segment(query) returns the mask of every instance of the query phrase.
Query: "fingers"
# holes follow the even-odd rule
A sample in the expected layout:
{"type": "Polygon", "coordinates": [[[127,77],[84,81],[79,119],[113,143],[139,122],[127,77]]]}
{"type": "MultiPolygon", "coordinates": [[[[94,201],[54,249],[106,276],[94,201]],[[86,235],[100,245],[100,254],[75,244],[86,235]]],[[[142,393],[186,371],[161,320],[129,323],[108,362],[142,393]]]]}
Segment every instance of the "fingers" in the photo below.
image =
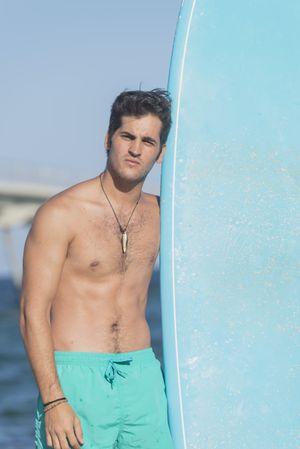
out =
{"type": "MultiPolygon", "coordinates": [[[[72,449],[81,449],[81,447],[74,433],[73,432],[69,434],[68,433],[67,437],[69,444],[72,449]]],[[[69,445],[68,448],[69,449],[69,445]]]]}
{"type": "Polygon", "coordinates": [[[81,445],[84,443],[83,440],[83,434],[82,429],[79,418],[77,417],[75,417],[74,422],[74,432],[77,438],[77,439],[81,445]]]}
{"type": "Polygon", "coordinates": [[[60,443],[58,436],[56,434],[52,433],[51,438],[52,436],[53,449],[62,449],[60,443]]]}
{"type": "Polygon", "coordinates": [[[51,433],[53,434],[47,433],[46,438],[47,446],[54,449],[70,449],[70,445],[72,449],[81,449],[79,442],[76,437],[75,433],[71,431],[70,433],[64,432],[59,434],[57,433],[51,433]]]}
{"type": "MultiPolygon", "coordinates": [[[[70,449],[70,447],[67,438],[67,433],[65,432],[61,432],[63,433],[57,434],[58,440],[59,438],[60,448],[63,449],[70,449]]],[[[73,448],[73,445],[70,446],[73,448]]],[[[75,449],[75,445],[74,448],[75,449]]]]}
{"type": "Polygon", "coordinates": [[[52,448],[53,446],[52,438],[49,432],[46,432],[46,440],[47,446],[52,448]]]}

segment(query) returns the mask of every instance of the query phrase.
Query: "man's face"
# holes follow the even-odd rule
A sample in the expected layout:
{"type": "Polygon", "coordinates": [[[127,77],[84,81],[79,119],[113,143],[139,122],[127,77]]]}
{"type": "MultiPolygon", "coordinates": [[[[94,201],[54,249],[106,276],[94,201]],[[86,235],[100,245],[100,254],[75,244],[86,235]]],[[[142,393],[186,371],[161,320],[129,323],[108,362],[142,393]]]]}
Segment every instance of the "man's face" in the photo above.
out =
{"type": "Polygon", "coordinates": [[[121,178],[136,182],[144,180],[148,173],[151,169],[155,162],[161,163],[167,145],[163,144],[161,153],[158,158],[160,151],[160,134],[162,123],[158,117],[152,114],[148,114],[139,118],[132,116],[123,116],[121,125],[112,136],[111,143],[109,141],[108,134],[106,135],[105,144],[106,149],[109,149],[107,163],[121,178]],[[132,164],[129,160],[137,162],[132,164]]]}

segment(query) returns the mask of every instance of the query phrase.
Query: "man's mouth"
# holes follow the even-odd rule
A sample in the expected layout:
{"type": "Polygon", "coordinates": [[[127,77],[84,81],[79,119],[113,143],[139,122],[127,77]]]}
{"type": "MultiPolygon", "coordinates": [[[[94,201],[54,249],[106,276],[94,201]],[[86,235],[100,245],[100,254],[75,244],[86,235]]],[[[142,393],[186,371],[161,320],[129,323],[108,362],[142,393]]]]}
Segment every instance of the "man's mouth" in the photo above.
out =
{"type": "Polygon", "coordinates": [[[125,160],[128,164],[132,166],[139,165],[141,164],[138,162],[138,161],[130,159],[125,159],[125,160]]]}

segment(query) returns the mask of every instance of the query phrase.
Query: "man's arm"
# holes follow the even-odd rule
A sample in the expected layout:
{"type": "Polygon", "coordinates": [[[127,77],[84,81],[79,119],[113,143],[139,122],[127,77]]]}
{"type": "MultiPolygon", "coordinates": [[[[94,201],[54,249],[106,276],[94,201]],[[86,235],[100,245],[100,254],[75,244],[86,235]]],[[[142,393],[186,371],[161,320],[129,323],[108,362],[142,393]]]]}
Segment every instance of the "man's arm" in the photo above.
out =
{"type": "MultiPolygon", "coordinates": [[[[51,306],[54,299],[67,253],[69,244],[73,237],[69,212],[64,199],[50,199],[39,209],[34,219],[25,244],[23,264],[23,278],[20,305],[20,329],[24,344],[41,396],[43,403],[48,402],[64,396],[57,374],[54,357],[54,350],[51,332],[50,316],[51,306]]],[[[77,436],[82,435],[79,421],[68,404],[64,403],[46,412],[45,416],[47,443],[50,447],[57,447],[56,434],[61,434],[61,448],[66,448],[66,434],[71,438],[75,448],[80,447],[74,440],[73,424],[78,429],[77,436]]]]}
{"type": "Polygon", "coordinates": [[[53,346],[50,327],[50,315],[51,305],[54,298],[65,259],[70,237],[70,230],[65,222],[66,214],[62,207],[55,204],[51,204],[51,200],[38,210],[25,244],[23,264],[23,278],[20,305],[20,330],[29,360],[33,370],[43,402],[48,402],[63,395],[58,379],[54,362],[53,346]]]}

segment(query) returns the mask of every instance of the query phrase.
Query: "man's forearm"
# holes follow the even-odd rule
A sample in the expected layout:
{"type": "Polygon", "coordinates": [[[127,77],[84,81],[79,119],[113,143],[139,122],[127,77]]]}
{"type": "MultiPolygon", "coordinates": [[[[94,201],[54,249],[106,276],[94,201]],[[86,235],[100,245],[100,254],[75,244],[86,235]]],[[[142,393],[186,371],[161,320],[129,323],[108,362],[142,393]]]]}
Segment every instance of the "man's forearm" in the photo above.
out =
{"type": "Polygon", "coordinates": [[[48,402],[59,397],[63,396],[63,392],[59,382],[54,357],[54,351],[49,321],[44,317],[40,319],[36,317],[32,318],[28,318],[21,323],[20,328],[24,344],[30,364],[38,386],[43,403],[48,402]]]}

